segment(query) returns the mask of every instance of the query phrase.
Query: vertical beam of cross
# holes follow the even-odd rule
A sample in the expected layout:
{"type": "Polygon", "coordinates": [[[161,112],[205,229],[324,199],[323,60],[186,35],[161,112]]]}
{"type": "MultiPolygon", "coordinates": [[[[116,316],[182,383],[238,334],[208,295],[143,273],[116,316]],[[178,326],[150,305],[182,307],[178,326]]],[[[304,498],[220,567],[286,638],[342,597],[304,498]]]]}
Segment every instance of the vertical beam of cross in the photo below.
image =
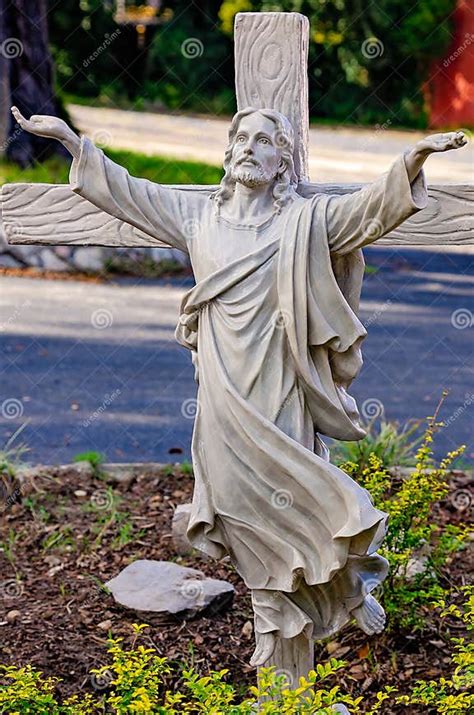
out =
{"type": "Polygon", "coordinates": [[[295,134],[294,160],[296,173],[300,181],[308,181],[308,152],[309,130],[308,89],[307,65],[309,38],[309,23],[308,18],[298,13],[287,13],[270,12],[266,13],[237,13],[235,21],[235,74],[237,105],[239,110],[248,107],[275,109],[286,116],[292,124],[295,134]]]}

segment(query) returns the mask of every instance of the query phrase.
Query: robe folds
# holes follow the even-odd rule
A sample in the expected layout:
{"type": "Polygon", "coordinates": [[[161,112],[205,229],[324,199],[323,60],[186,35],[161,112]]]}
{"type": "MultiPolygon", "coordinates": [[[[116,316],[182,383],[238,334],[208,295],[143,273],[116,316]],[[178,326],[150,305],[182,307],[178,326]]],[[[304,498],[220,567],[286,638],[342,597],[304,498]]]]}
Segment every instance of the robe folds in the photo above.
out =
{"type": "Polygon", "coordinates": [[[184,297],[175,337],[192,352],[199,380],[198,405],[192,444],[195,486],[188,536],[195,547],[219,559],[227,554],[251,591],[258,633],[273,632],[287,639],[302,633],[319,639],[337,631],[350,618],[350,611],[387,576],[387,562],[376,553],[384,536],[386,515],[375,508],[367,491],[329,461],[328,451],[320,435],[347,440],[364,437],[355,401],[346,391],[362,365],[360,346],[366,332],[336,280],[330,259],[335,255],[347,255],[388,232],[426,204],[426,190],[422,174],[410,185],[402,156],[384,177],[354,194],[331,198],[321,195],[306,199],[294,194],[281,211],[258,224],[239,223],[218,212],[212,199],[196,192],[168,188],[131,176],[85,139],[71,170],[71,188],[100,208],[156,238],[189,253],[197,283],[184,297]]]}

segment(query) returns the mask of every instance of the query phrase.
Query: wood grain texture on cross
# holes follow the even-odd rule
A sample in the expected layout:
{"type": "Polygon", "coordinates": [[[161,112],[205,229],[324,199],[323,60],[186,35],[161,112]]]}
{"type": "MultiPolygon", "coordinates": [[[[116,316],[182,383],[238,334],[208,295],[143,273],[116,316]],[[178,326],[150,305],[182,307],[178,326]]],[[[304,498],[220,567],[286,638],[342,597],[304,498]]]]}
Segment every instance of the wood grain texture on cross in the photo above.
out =
{"type": "Polygon", "coordinates": [[[235,75],[237,106],[239,110],[247,107],[275,109],[287,117],[292,124],[295,134],[294,160],[296,173],[300,181],[308,181],[309,110],[308,103],[308,83],[307,68],[309,37],[309,22],[307,17],[297,13],[238,13],[235,22],[235,75]]]}
{"type": "MultiPolygon", "coordinates": [[[[289,117],[295,129],[295,165],[300,181],[298,191],[305,197],[316,193],[341,194],[357,191],[362,184],[320,184],[307,182],[308,164],[308,112],[307,61],[309,26],[307,18],[299,13],[240,13],[236,16],[235,35],[236,91],[239,110],[248,106],[274,108],[289,117]]],[[[72,193],[68,185],[28,184],[7,184],[2,187],[2,213],[5,232],[10,244],[26,244],[127,247],[161,246],[160,242],[135,228],[101,211],[84,199],[72,193]]],[[[467,184],[458,185],[428,186],[429,200],[428,206],[389,234],[378,240],[379,245],[445,245],[474,245],[474,186],[467,184]]],[[[181,186],[173,187],[186,191],[212,192],[215,186],[181,186]]]]}

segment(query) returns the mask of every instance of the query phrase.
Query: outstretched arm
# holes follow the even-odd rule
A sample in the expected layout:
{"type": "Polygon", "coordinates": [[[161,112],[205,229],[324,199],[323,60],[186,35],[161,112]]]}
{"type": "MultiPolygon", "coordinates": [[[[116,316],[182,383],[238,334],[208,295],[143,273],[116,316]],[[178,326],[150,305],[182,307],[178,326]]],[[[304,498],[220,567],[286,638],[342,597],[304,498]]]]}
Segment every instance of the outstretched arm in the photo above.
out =
{"type": "Polygon", "coordinates": [[[106,213],[134,226],[164,244],[188,252],[186,226],[198,217],[204,197],[194,195],[193,192],[186,192],[131,176],[125,168],[115,163],[91,142],[85,138],[80,139],[63,120],[52,116],[34,115],[28,120],[23,117],[17,108],[13,107],[12,112],[22,128],[37,135],[57,139],[66,147],[73,157],[73,162],[70,173],[70,185],[72,190],[106,213]]]}
{"type": "Polygon", "coordinates": [[[427,194],[422,168],[424,163],[430,154],[460,148],[468,142],[463,132],[451,132],[432,135],[421,140],[410,150],[396,160],[388,172],[372,183],[353,193],[331,198],[328,205],[327,219],[328,235],[330,250],[342,254],[355,250],[373,242],[390,232],[412,215],[426,206],[427,194]]]}

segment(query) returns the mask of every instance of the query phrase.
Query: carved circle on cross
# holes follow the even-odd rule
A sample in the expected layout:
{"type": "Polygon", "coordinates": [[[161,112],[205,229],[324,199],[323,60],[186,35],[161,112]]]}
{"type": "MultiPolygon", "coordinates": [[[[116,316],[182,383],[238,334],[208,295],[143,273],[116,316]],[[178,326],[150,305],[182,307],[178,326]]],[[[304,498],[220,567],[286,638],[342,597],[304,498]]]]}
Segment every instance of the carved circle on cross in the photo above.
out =
{"type": "Polygon", "coordinates": [[[282,72],[284,65],[284,60],[281,46],[273,42],[262,46],[260,54],[260,60],[258,63],[259,70],[266,79],[273,80],[278,78],[282,72]]]}

